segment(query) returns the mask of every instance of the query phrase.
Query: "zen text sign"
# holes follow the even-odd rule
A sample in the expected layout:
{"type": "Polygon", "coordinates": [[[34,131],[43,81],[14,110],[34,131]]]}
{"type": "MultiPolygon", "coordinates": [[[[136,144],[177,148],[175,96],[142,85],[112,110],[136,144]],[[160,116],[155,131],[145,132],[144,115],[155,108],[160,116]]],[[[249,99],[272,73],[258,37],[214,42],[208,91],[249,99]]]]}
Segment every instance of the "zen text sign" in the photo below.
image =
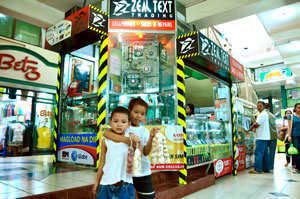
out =
{"type": "Polygon", "coordinates": [[[145,30],[176,31],[175,12],[175,0],[110,0],[110,14],[109,29],[126,29],[145,30]]]}
{"type": "Polygon", "coordinates": [[[45,86],[47,87],[52,86],[56,87],[57,69],[57,64],[51,63],[49,62],[43,57],[37,53],[28,49],[16,46],[2,45],[4,46],[0,46],[0,65],[1,81],[5,81],[24,84],[24,82],[30,82],[31,86],[37,86],[41,87],[45,86]]]}

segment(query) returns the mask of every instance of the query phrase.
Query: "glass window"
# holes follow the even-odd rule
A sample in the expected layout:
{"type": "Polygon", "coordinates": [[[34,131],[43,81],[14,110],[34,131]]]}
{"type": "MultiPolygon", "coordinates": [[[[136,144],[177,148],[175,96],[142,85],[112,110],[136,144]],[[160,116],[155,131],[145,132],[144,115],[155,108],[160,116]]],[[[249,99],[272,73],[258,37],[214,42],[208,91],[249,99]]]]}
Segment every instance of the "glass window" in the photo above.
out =
{"type": "Polygon", "coordinates": [[[1,13],[0,14],[0,35],[3,36],[11,38],[12,36],[13,22],[13,18],[8,16],[1,13]]]}
{"type": "Polygon", "coordinates": [[[25,22],[20,20],[17,20],[16,22],[16,26],[14,39],[28,43],[38,46],[40,45],[40,36],[41,28],[31,24],[25,22]]]}

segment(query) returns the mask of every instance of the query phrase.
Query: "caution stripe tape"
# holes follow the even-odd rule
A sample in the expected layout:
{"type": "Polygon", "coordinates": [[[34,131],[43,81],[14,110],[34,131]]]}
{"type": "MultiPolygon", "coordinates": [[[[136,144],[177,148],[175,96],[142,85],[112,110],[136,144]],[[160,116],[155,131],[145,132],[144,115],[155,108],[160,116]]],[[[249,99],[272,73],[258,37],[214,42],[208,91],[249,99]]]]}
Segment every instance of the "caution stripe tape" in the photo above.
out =
{"type": "Polygon", "coordinates": [[[184,63],[182,59],[177,59],[177,87],[178,111],[178,124],[182,126],[183,128],[184,149],[184,169],[180,170],[179,171],[179,184],[187,184],[187,157],[186,138],[186,125],[185,118],[186,120],[185,103],[185,84],[184,67],[184,63]]]}
{"type": "Polygon", "coordinates": [[[106,101],[107,89],[106,91],[107,85],[107,69],[108,49],[108,37],[102,35],[101,38],[100,53],[99,58],[99,70],[98,99],[98,105],[97,109],[98,113],[97,126],[97,165],[96,163],[97,168],[98,168],[100,160],[100,155],[101,151],[100,150],[101,146],[100,139],[102,135],[100,135],[100,128],[102,124],[105,124],[106,110],[106,101]]]}
{"type": "MultiPolygon", "coordinates": [[[[237,174],[237,166],[236,157],[237,159],[236,154],[237,143],[236,130],[235,126],[234,109],[234,104],[233,93],[232,84],[230,89],[231,105],[231,109],[232,125],[232,131],[233,147],[233,163],[232,172],[235,177],[237,174]]],[[[232,83],[232,75],[230,75],[231,81],[232,83]]]]}

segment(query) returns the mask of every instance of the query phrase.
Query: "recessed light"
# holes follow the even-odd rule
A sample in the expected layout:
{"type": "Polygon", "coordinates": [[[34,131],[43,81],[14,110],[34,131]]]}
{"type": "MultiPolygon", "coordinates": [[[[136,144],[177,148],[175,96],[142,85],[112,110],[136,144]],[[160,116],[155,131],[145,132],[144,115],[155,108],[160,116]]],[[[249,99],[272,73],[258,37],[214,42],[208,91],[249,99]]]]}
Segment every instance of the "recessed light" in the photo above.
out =
{"type": "Polygon", "coordinates": [[[260,64],[262,66],[265,64],[260,64]]]}
{"type": "Polygon", "coordinates": [[[286,19],[292,17],[296,14],[296,10],[293,7],[289,6],[286,6],[282,7],[278,9],[274,12],[272,14],[272,18],[274,19],[281,20],[286,19]]]}
{"type": "Polygon", "coordinates": [[[244,47],[244,50],[248,50],[248,47],[244,47]]]}

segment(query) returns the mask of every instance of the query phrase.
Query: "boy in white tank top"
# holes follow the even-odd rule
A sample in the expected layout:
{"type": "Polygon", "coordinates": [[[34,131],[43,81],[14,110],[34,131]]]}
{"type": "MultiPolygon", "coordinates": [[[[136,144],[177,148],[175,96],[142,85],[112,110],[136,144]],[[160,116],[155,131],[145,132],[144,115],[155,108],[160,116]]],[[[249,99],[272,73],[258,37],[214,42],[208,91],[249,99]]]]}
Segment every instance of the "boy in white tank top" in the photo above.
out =
{"type": "MultiPolygon", "coordinates": [[[[134,199],[135,195],[132,178],[132,175],[126,172],[127,164],[128,149],[128,145],[124,143],[120,142],[115,142],[109,139],[103,138],[101,145],[101,153],[100,162],[97,174],[96,181],[93,187],[92,191],[96,199],[109,199],[113,198],[120,199],[134,199]]],[[[125,108],[121,107],[117,107],[112,113],[110,123],[111,129],[113,134],[120,135],[125,135],[125,131],[130,125],[129,119],[130,115],[129,111],[125,108]]]]}

